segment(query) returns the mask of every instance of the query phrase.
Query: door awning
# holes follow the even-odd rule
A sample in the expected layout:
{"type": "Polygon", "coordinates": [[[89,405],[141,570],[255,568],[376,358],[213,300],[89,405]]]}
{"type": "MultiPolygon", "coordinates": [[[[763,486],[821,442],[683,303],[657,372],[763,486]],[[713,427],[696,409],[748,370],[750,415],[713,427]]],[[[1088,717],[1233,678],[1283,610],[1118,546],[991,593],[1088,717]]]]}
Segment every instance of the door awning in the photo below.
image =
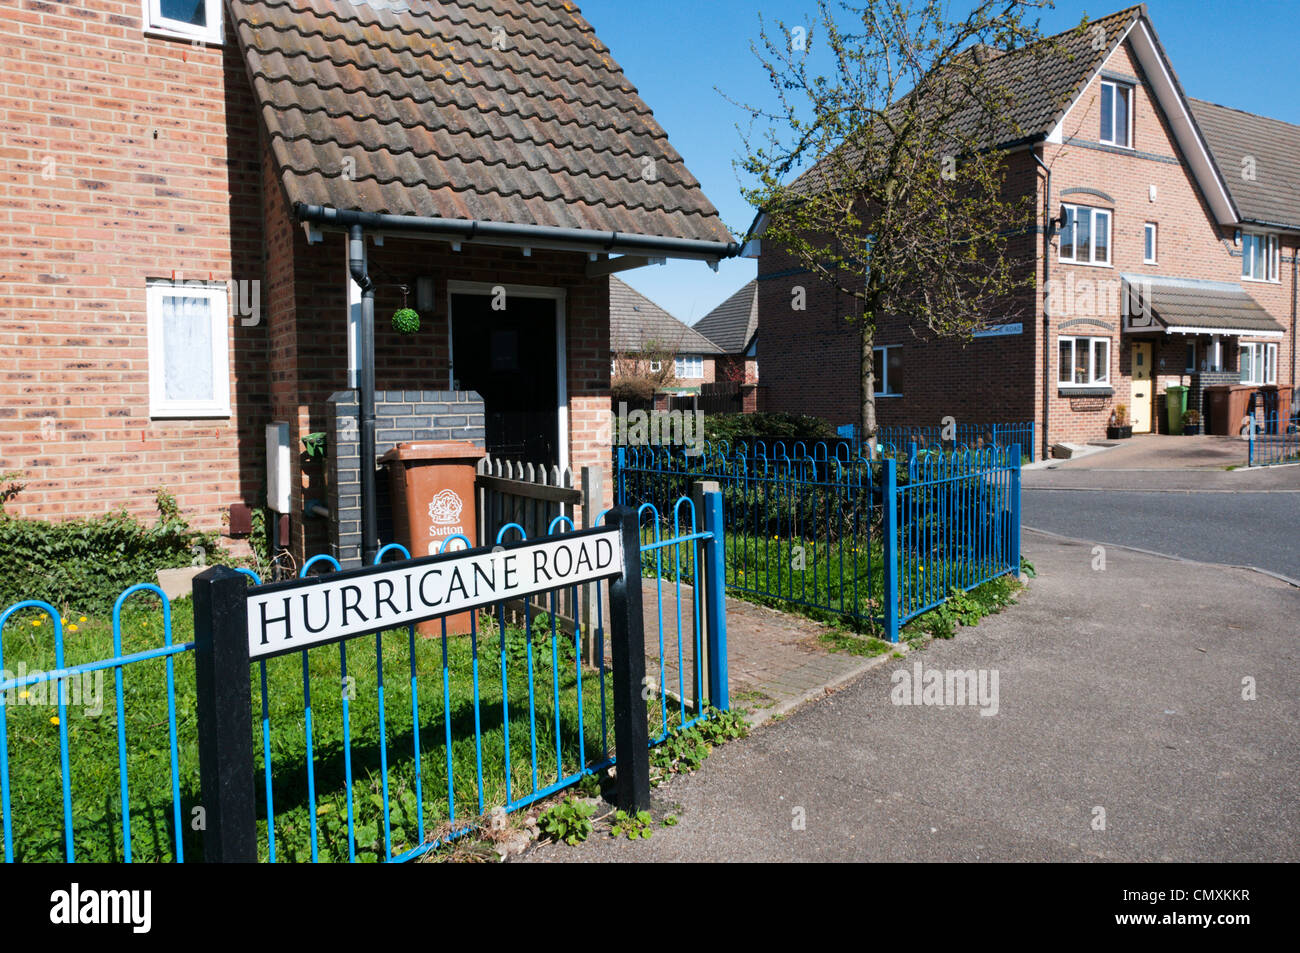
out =
{"type": "Polygon", "coordinates": [[[1286,330],[1241,285],[1230,282],[1134,275],[1121,275],[1124,285],[1124,332],[1161,332],[1168,334],[1205,334],[1260,337],[1283,337],[1286,330]]]}

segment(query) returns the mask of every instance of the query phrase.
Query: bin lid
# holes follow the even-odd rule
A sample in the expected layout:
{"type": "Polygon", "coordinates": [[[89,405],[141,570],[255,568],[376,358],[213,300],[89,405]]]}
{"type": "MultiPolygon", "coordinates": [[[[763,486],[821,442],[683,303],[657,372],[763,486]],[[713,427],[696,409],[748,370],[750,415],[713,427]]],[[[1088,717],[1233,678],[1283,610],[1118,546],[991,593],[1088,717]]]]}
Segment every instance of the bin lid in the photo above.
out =
{"type": "Polygon", "coordinates": [[[1183,385],[1169,385],[1166,389],[1168,393],[1176,394],[1188,390],[1188,387],[1183,385]]]}
{"type": "Polygon", "coordinates": [[[398,461],[409,462],[456,459],[477,460],[486,455],[486,451],[472,443],[467,441],[421,441],[399,443],[380,457],[378,461],[382,464],[398,461]]]}

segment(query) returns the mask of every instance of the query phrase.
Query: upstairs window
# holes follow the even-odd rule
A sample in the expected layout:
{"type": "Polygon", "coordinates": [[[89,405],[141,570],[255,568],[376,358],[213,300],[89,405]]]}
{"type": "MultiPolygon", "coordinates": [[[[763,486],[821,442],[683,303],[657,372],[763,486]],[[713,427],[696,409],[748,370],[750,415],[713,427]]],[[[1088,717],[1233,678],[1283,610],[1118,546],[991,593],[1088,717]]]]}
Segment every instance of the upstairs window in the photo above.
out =
{"type": "Polygon", "coordinates": [[[681,355],[675,358],[674,372],[676,377],[696,379],[703,377],[703,357],[699,355],[681,355]]]}
{"type": "Polygon", "coordinates": [[[222,39],[222,8],[220,0],[143,0],[146,31],[195,41],[219,44],[222,39]]]}
{"type": "Polygon", "coordinates": [[[1127,148],[1131,147],[1132,99],[1133,89],[1129,86],[1113,82],[1102,82],[1101,87],[1101,106],[1100,143],[1127,148]]]}
{"type": "Polygon", "coordinates": [[[1107,210],[1075,205],[1063,205],[1064,221],[1060,233],[1060,261],[1076,263],[1110,265],[1109,244],[1111,227],[1111,212],[1107,210]]]}
{"type": "Polygon", "coordinates": [[[1278,281],[1278,235],[1270,235],[1243,233],[1241,239],[1243,263],[1242,274],[1244,279],[1262,281],[1278,281]]]}
{"type": "Polygon", "coordinates": [[[227,292],[224,285],[199,282],[159,282],[150,283],[147,289],[147,312],[150,416],[157,418],[230,417],[228,344],[227,335],[227,292]]]}

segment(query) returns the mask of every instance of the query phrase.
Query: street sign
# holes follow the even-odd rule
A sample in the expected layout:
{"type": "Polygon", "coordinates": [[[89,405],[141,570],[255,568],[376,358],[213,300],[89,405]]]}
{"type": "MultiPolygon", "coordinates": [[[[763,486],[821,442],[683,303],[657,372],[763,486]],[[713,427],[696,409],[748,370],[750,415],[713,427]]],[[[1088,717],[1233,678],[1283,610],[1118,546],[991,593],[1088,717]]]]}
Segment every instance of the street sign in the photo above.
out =
{"type": "Polygon", "coordinates": [[[521,598],[541,592],[618,576],[624,571],[623,543],[619,528],[600,528],[495,547],[466,550],[263,586],[249,590],[246,605],[249,658],[258,659],[521,598]]]}

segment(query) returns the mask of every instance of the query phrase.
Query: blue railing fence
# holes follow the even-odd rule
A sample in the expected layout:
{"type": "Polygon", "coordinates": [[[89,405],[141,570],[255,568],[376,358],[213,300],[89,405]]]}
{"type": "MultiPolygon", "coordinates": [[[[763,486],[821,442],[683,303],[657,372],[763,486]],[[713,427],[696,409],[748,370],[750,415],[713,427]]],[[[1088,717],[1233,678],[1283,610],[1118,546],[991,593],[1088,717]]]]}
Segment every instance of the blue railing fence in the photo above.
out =
{"type": "Polygon", "coordinates": [[[1252,414],[1245,427],[1248,444],[1248,466],[1266,466],[1300,462],[1300,412],[1287,417],[1279,415],[1275,404],[1272,413],[1263,413],[1258,417],[1252,414]]]}
{"type": "Polygon", "coordinates": [[[680,447],[617,447],[615,467],[617,500],[627,505],[654,505],[687,494],[699,482],[715,482],[722,492],[725,588],[739,595],[778,605],[793,605],[881,629],[888,640],[897,641],[902,624],[945,601],[953,589],[966,590],[1020,568],[1020,476],[1023,457],[1019,445],[945,451],[908,444],[904,450],[875,460],[831,456],[771,457],[715,445],[690,455],[680,447]]]}
{"type": "MultiPolygon", "coordinates": [[[[259,858],[266,861],[408,861],[468,832],[495,808],[517,812],[612,765],[617,757],[609,647],[609,583],[592,583],[593,618],[567,619],[556,609],[561,588],[470,616],[465,633],[443,618],[433,638],[420,636],[414,625],[251,662],[250,679],[259,858]],[[595,658],[581,654],[590,625],[595,658]]],[[[204,855],[204,834],[194,827],[204,800],[199,778],[193,639],[174,640],[191,629],[157,586],[142,583],[123,592],[113,611],[110,651],[84,660],[98,645],[82,637],[104,628],[37,601],[19,602],[0,613],[0,816],[6,860],[183,861],[204,855]],[[80,716],[68,686],[89,674],[112,672],[113,692],[98,715],[80,716]],[[54,702],[37,707],[29,696],[42,685],[53,690],[54,702]]],[[[673,529],[665,533],[658,511],[642,507],[641,565],[657,595],[645,608],[646,710],[651,745],[727,706],[725,607],[720,588],[699,595],[678,566],[722,567],[721,498],[673,502],[673,529]]],[[[304,563],[301,576],[328,575],[340,569],[331,557],[319,556],[304,563]]],[[[375,561],[408,560],[407,551],[390,543],[375,561]]],[[[497,543],[521,538],[522,527],[509,523],[496,534],[497,543]]],[[[548,527],[551,536],[574,531],[573,521],[560,516],[548,527]]],[[[242,570],[251,589],[262,584],[253,572],[242,570]]]]}

